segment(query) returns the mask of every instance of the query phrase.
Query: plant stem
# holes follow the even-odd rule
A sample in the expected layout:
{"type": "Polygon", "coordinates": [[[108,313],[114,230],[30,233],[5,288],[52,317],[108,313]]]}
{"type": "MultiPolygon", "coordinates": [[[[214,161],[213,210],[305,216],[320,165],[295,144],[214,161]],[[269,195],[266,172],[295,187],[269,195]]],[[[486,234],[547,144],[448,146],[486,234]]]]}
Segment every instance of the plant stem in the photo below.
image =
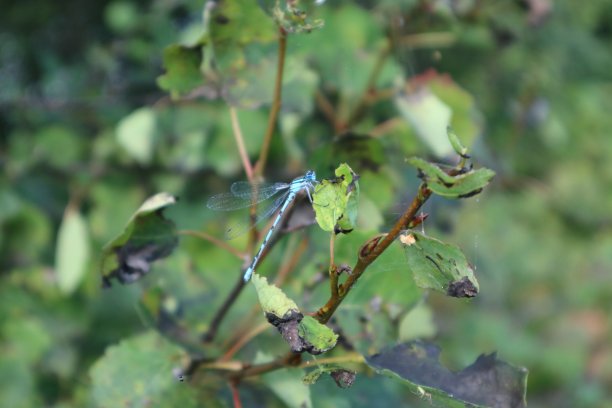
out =
{"type": "Polygon", "coordinates": [[[248,180],[252,183],[253,181],[253,169],[251,164],[245,147],[243,134],[241,130],[238,118],[236,109],[233,107],[231,105],[229,109],[233,133],[238,148],[242,163],[248,180]]]}
{"type": "Polygon", "coordinates": [[[391,245],[403,229],[405,229],[412,219],[416,216],[418,211],[430,196],[431,192],[425,184],[421,184],[415,197],[410,205],[387,234],[382,237],[375,246],[364,254],[364,246],[360,251],[357,263],[354,267],[351,274],[342,285],[340,285],[336,293],[332,292],[331,296],[325,305],[315,312],[314,317],[321,323],[327,323],[331,317],[353,286],[369,265],[373,262],[391,245]]]}
{"type": "Polygon", "coordinates": [[[342,126],[340,125],[336,115],[335,109],[327,97],[323,93],[321,90],[317,89],[315,93],[315,101],[318,107],[321,112],[331,124],[333,128],[335,133],[339,133],[342,126]]]}
{"type": "Polygon", "coordinates": [[[285,355],[279,358],[268,363],[266,363],[249,367],[231,376],[231,378],[237,381],[243,378],[263,374],[281,368],[289,366],[298,366],[301,362],[301,354],[300,354],[290,352],[285,355]]]}
{"type": "Polygon", "coordinates": [[[316,365],[326,364],[343,363],[353,363],[362,364],[366,361],[362,354],[354,352],[340,356],[324,358],[320,358],[315,360],[311,360],[301,363],[299,367],[302,368],[310,367],[316,365]]]}
{"type": "Polygon", "coordinates": [[[334,256],[335,240],[336,234],[332,231],[330,239],[330,256],[329,275],[331,295],[333,297],[338,295],[338,272],[337,268],[335,264],[334,256]]]}
{"type": "Polygon", "coordinates": [[[230,381],[229,384],[232,394],[233,404],[234,408],[242,408],[242,406],[237,385],[234,381],[230,381]]]}
{"type": "Polygon", "coordinates": [[[228,350],[218,361],[227,361],[231,359],[240,349],[252,339],[263,332],[272,327],[267,321],[257,326],[248,332],[244,335],[231,347],[228,350]]]}
{"type": "Polygon", "coordinates": [[[245,254],[233,247],[227,243],[208,234],[203,232],[190,230],[180,230],[176,234],[191,236],[199,238],[207,241],[221,248],[226,250],[234,255],[241,260],[245,260],[245,254]]]}
{"type": "Polygon", "coordinates": [[[298,246],[295,250],[291,250],[291,254],[289,259],[283,263],[274,281],[274,285],[280,287],[284,282],[287,276],[295,267],[302,255],[308,247],[308,238],[303,237],[298,246]]]}
{"type": "Polygon", "coordinates": [[[260,155],[255,167],[255,175],[260,176],[262,175],[265,167],[272,138],[276,125],[277,117],[281,107],[282,91],[282,84],[284,68],[287,40],[287,32],[281,27],[279,27],[279,46],[276,77],[273,101],[269,116],[267,129],[265,134],[260,153],[260,155]]]}
{"type": "Polygon", "coordinates": [[[209,343],[213,341],[216,336],[219,327],[222,321],[229,310],[235,301],[246,284],[241,273],[238,275],[238,279],[234,287],[224,302],[215,315],[212,321],[208,330],[202,337],[202,341],[205,343],[209,343]]]}
{"type": "Polygon", "coordinates": [[[377,80],[380,74],[391,49],[390,45],[388,44],[379,52],[378,58],[372,71],[370,74],[367,84],[356,106],[350,115],[344,128],[349,129],[357,123],[365,112],[370,103],[370,95],[375,88],[377,80]]]}

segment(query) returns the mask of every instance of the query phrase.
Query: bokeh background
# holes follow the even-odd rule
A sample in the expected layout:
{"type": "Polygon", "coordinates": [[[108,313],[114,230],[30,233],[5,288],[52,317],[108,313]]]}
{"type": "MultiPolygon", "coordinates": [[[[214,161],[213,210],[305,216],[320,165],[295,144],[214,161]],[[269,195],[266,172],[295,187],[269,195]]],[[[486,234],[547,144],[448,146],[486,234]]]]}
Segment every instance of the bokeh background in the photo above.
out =
{"type": "MultiPolygon", "coordinates": [[[[472,143],[475,163],[494,169],[498,175],[482,195],[457,202],[436,198],[428,205],[425,232],[460,246],[475,266],[482,292],[469,303],[431,295],[416,334],[433,337],[442,347],[444,363],[459,370],[481,354],[496,351],[507,362],[529,368],[528,403],[535,407],[612,407],[612,110],[612,3],[605,0],[525,0],[489,2],[475,0],[323,2],[310,11],[325,22],[324,28],[289,37],[284,103],[266,171],[268,179],[287,180],[312,167],[323,177],[344,160],[361,174],[363,231],[385,229],[410,199],[418,182],[403,158],[416,154],[442,161],[448,152],[438,136],[449,120],[459,135],[472,143]],[[352,122],[348,120],[378,64],[382,60],[365,111],[352,122]]],[[[184,236],[175,254],[154,268],[144,284],[101,290],[98,263],[103,245],[117,235],[145,198],[161,190],[180,196],[180,202],[167,212],[180,229],[204,230],[221,237],[224,224],[205,208],[205,198],[244,176],[232,133],[228,102],[237,107],[248,153],[255,159],[266,127],[275,71],[276,43],[262,28],[248,34],[259,42],[219,93],[205,85],[175,101],[162,89],[163,49],[174,42],[193,47],[202,33],[203,2],[197,1],[2,1],[0,23],[0,407],[96,406],[90,369],[109,346],[152,328],[142,310],[143,293],[160,285],[190,307],[184,324],[195,333],[205,331],[215,308],[234,283],[239,264],[205,242],[184,236]],[[68,258],[85,266],[75,278],[60,275],[58,233],[69,221],[72,235],[68,258]]],[[[365,376],[353,391],[328,388],[314,397],[316,406],[372,406],[370,401],[428,405],[398,385],[365,376]]],[[[325,263],[327,237],[310,232],[309,259],[300,260],[306,277],[325,263]]],[[[253,293],[240,299],[228,322],[253,308],[253,293]]],[[[231,13],[272,24],[239,1],[231,13]]],[[[255,406],[270,404],[253,389],[244,398],[255,406]]],[[[289,239],[273,261],[300,246],[289,239]]],[[[220,337],[229,338],[233,328],[225,326],[220,337]]],[[[228,391],[220,387],[221,398],[229,405],[228,391]]]]}

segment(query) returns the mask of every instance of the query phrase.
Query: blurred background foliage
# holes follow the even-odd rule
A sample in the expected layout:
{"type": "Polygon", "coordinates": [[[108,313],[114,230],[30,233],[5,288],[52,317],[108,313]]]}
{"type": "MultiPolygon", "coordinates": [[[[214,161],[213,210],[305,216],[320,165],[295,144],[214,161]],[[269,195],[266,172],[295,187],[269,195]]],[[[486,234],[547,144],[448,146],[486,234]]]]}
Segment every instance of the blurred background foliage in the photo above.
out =
{"type": "MultiPolygon", "coordinates": [[[[609,1],[527,0],[488,2],[475,0],[327,1],[308,10],[311,16],[324,22],[323,28],[289,36],[281,113],[265,174],[269,180],[289,180],[310,167],[324,178],[343,160],[361,175],[359,230],[338,240],[337,259],[351,264],[358,245],[392,222],[414,194],[418,180],[403,159],[416,153],[441,160],[449,153],[439,136],[448,123],[472,146],[476,161],[496,170],[497,176],[482,196],[462,201],[430,200],[425,232],[461,246],[475,267],[482,291],[474,301],[465,302],[432,294],[424,300],[407,278],[394,279],[403,268],[401,252],[377,263],[336,314],[347,334],[377,333],[372,337],[358,337],[356,348],[372,353],[399,340],[429,336],[443,347],[443,363],[459,370],[481,354],[496,350],[502,359],[529,369],[528,402],[535,407],[600,407],[612,405],[612,278],[612,142],[612,5],[609,1]]],[[[179,363],[187,350],[202,351],[199,337],[234,284],[241,262],[207,243],[185,235],[173,255],[155,266],[142,283],[101,291],[98,264],[102,246],[117,235],[146,197],[163,190],[181,197],[166,213],[182,229],[202,230],[221,237],[226,221],[204,208],[206,197],[245,177],[232,133],[228,103],[236,107],[249,155],[256,158],[266,127],[276,69],[277,40],[273,21],[253,2],[225,2],[214,13],[200,1],[6,1],[0,19],[0,405],[10,407],[111,406],[122,397],[119,377],[158,374],[134,406],[155,402],[160,406],[189,406],[205,399],[211,405],[230,406],[231,392],[220,379],[204,375],[199,386],[155,397],[165,386],[168,367],[148,361],[155,352],[179,363]],[[156,326],[183,348],[153,334],[156,326]],[[202,75],[188,63],[203,56],[202,75]],[[108,348],[124,339],[125,349],[108,348]],[[126,374],[111,361],[124,361],[126,374]],[[210,62],[211,40],[216,64],[210,62]]],[[[307,395],[316,407],[428,405],[397,382],[363,373],[350,390],[340,390],[329,380],[311,387],[279,388],[278,381],[292,377],[289,370],[243,384],[240,393],[246,406],[291,406],[290,395],[307,395]]],[[[260,269],[267,276],[294,251],[305,252],[284,289],[307,310],[315,310],[326,298],[326,285],[315,285],[317,274],[326,269],[328,237],[315,227],[284,237],[260,269]]],[[[262,323],[254,291],[246,290],[232,309],[207,355],[220,355],[252,320],[262,323]]],[[[270,329],[238,354],[247,361],[263,361],[287,349],[270,329]]]]}

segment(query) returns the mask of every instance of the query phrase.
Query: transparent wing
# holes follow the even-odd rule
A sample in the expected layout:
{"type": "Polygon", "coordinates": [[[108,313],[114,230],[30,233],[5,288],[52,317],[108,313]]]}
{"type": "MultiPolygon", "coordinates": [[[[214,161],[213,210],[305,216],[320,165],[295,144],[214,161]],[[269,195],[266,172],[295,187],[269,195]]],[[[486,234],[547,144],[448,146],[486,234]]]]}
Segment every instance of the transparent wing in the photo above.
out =
{"type": "Polygon", "coordinates": [[[265,200],[271,197],[284,189],[288,188],[290,184],[282,183],[273,183],[275,184],[261,183],[252,185],[248,182],[237,182],[232,184],[231,188],[231,192],[218,194],[209,198],[206,206],[210,209],[220,211],[230,211],[249,207],[265,200]]]}
{"type": "MultiPolygon", "coordinates": [[[[263,220],[269,218],[283,203],[289,193],[287,190],[287,193],[276,198],[273,202],[258,209],[255,218],[255,224],[257,224],[263,220]]],[[[231,223],[228,227],[225,234],[225,238],[229,240],[233,239],[241,235],[252,227],[251,223],[247,220],[242,220],[242,221],[231,223]]]]}
{"type": "Polygon", "coordinates": [[[266,199],[272,196],[281,190],[289,188],[289,184],[285,183],[256,183],[252,184],[245,181],[232,183],[230,190],[234,196],[246,199],[250,199],[254,197],[257,197],[258,202],[266,199]]]}
{"type": "Polygon", "coordinates": [[[207,203],[207,207],[210,209],[220,211],[230,211],[248,207],[262,200],[256,201],[251,200],[253,199],[247,199],[238,197],[231,193],[222,193],[213,196],[208,199],[207,203]]]}

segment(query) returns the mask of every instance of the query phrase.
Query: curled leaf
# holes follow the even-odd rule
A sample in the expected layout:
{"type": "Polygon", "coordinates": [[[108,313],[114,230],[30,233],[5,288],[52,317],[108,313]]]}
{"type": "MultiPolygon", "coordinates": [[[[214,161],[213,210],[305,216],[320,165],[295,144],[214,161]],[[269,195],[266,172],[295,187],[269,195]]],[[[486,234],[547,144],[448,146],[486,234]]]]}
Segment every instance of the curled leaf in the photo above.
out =
{"type": "Polygon", "coordinates": [[[287,297],[281,289],[268,283],[266,278],[254,273],[252,280],[258,295],[260,304],[269,323],[276,327],[290,347],[292,351],[296,353],[307,352],[311,354],[320,354],[334,347],[338,337],[331,329],[309,316],[304,316],[299,310],[295,302],[287,297]]]}
{"type": "Polygon", "coordinates": [[[435,164],[426,161],[417,157],[408,158],[408,163],[412,165],[418,169],[421,177],[429,189],[439,195],[452,198],[466,198],[480,193],[494,176],[495,172],[487,168],[471,169],[464,171],[457,175],[450,175],[435,164]]]}
{"type": "Polygon", "coordinates": [[[159,193],[145,201],[129,220],[123,232],[113,240],[106,244],[103,250],[101,265],[102,278],[104,287],[111,287],[111,279],[115,278],[122,284],[131,283],[139,279],[150,271],[152,262],[169,256],[178,244],[178,238],[176,234],[176,228],[173,222],[165,218],[162,213],[163,209],[176,202],[176,197],[166,193],[159,193]]]}
{"type": "Polygon", "coordinates": [[[299,313],[299,310],[295,302],[286,296],[282,290],[274,285],[268,283],[266,278],[255,273],[252,278],[252,281],[257,293],[260,304],[266,316],[271,315],[268,318],[269,321],[287,319],[294,314],[299,313]]]}
{"type": "Polygon", "coordinates": [[[454,132],[450,126],[448,127],[447,128],[447,135],[451,145],[456,153],[462,157],[466,157],[468,152],[468,150],[462,143],[458,137],[454,132]]]}

